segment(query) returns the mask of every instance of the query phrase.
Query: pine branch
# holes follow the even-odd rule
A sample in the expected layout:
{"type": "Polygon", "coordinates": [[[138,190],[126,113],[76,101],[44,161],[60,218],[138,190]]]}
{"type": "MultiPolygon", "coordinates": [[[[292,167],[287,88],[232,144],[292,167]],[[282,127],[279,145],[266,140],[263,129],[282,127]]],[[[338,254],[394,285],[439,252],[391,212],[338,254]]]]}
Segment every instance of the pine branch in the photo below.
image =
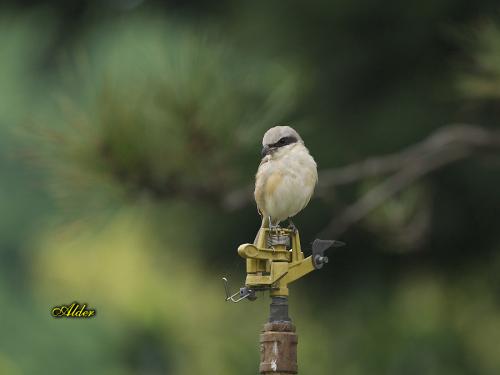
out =
{"type": "MultiPolygon", "coordinates": [[[[481,151],[500,149],[500,132],[486,129],[475,125],[456,124],[441,127],[425,139],[399,152],[380,156],[370,157],[362,161],[353,163],[343,167],[327,169],[320,172],[316,196],[320,198],[327,198],[335,187],[357,183],[372,177],[386,177],[383,181],[370,190],[355,202],[347,207],[338,215],[319,233],[319,237],[335,236],[345,231],[393,196],[426,175],[451,163],[471,157],[481,151]]],[[[237,210],[253,203],[253,185],[249,185],[228,193],[223,201],[223,206],[229,210],[237,210]]]]}

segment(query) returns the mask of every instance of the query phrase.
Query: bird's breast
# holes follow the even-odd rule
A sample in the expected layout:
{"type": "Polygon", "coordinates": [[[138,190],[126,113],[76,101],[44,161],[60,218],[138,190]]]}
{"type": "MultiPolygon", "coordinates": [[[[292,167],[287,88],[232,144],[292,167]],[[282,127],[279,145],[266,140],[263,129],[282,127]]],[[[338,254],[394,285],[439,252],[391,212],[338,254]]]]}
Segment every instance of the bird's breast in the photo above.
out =
{"type": "Polygon", "coordinates": [[[256,178],[256,182],[255,197],[259,210],[265,215],[271,216],[275,221],[281,221],[296,214],[306,206],[312,196],[317,179],[316,163],[305,147],[296,147],[283,154],[271,159],[260,166],[256,178]]]}

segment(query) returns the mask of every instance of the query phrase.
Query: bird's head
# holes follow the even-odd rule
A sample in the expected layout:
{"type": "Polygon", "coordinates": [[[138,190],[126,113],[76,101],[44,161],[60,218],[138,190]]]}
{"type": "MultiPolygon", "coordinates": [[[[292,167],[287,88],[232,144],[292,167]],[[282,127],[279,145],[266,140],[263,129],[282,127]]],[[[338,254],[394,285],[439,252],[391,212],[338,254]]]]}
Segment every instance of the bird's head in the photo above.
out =
{"type": "Polygon", "coordinates": [[[264,135],[262,143],[263,146],[262,151],[262,157],[272,154],[280,150],[284,150],[293,147],[297,143],[303,144],[303,141],[299,134],[292,128],[288,126],[276,126],[269,129],[264,135]]]}

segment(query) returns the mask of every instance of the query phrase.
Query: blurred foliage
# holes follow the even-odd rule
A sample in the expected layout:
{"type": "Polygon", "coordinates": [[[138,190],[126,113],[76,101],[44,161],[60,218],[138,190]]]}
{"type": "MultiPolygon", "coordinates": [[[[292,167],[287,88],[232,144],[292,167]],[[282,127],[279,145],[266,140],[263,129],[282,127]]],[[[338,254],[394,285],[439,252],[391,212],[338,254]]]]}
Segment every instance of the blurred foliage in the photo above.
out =
{"type": "Polygon", "coordinates": [[[500,95],[499,87],[500,79],[500,48],[497,43],[500,38],[500,29],[497,23],[490,20],[483,25],[480,33],[469,39],[469,43],[474,51],[472,58],[472,72],[468,72],[458,83],[460,88],[464,95],[472,98],[483,99],[497,99],[500,95]]]}
{"type": "MultiPolygon", "coordinates": [[[[267,316],[267,298],[232,306],[225,304],[220,277],[227,274],[236,288],[243,278],[244,262],[236,255],[237,244],[252,240],[260,221],[253,205],[229,213],[220,202],[227,193],[252,182],[259,160],[260,139],[265,129],[277,123],[289,123],[300,131],[321,169],[342,165],[376,153],[394,152],[420,140],[431,130],[453,121],[473,121],[493,128],[498,123],[497,94],[499,29],[496,21],[482,19],[498,6],[493,1],[476,3],[443,1],[407,5],[316,0],[311,3],[291,1],[286,5],[270,2],[196,2],[157,4],[145,1],[76,2],[55,8],[53,1],[33,13],[32,5],[7,7],[0,18],[0,297],[2,333],[0,340],[0,374],[41,374],[59,372],[110,374],[255,374],[258,363],[258,333],[267,316]],[[92,321],[56,320],[49,316],[50,307],[78,300],[98,309],[92,321]],[[449,37],[449,29],[472,29],[478,30],[464,45],[449,37]],[[451,65],[466,67],[454,77],[451,65]]],[[[332,255],[328,267],[298,283],[292,288],[291,313],[300,334],[299,365],[302,374],[497,374],[500,370],[500,318],[499,158],[487,155],[436,172],[387,202],[342,236],[349,248],[332,255]]],[[[358,198],[377,181],[365,181],[357,186],[340,187],[325,200],[315,199],[296,221],[305,245],[351,200],[358,198]]]]}
{"type": "Polygon", "coordinates": [[[297,81],[290,68],[282,64],[241,54],[229,41],[224,45],[222,37],[208,31],[204,33],[190,31],[174,23],[168,24],[154,16],[143,16],[128,20],[113,22],[95,28],[82,43],[85,47],[76,55],[77,71],[73,73],[66,65],[63,74],[70,96],[65,92],[59,96],[60,117],[55,121],[51,118],[50,126],[42,125],[37,133],[45,142],[36,139],[37,144],[45,147],[40,157],[48,159],[43,163],[55,173],[53,184],[59,197],[67,198],[70,202],[81,201],[76,194],[95,188],[102,192],[102,185],[111,186],[110,193],[115,196],[124,191],[129,197],[147,194],[160,198],[182,196],[193,199],[205,200],[219,197],[230,187],[240,183],[246,176],[241,173],[242,165],[253,166],[256,140],[270,123],[282,122],[294,103],[297,81]]]}
{"type": "Polygon", "coordinates": [[[392,251],[397,251],[406,252],[425,247],[431,227],[430,218],[432,214],[432,196],[424,184],[418,184],[404,191],[400,194],[390,199],[383,205],[367,216],[366,220],[371,230],[377,233],[385,233],[386,235],[383,239],[383,246],[392,251]]]}

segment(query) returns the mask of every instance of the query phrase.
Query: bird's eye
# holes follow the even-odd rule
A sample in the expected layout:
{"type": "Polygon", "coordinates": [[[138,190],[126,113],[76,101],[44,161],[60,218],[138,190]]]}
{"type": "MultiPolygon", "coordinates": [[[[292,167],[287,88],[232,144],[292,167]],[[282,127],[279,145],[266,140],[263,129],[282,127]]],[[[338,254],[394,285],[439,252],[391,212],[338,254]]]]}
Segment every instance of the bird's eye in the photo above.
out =
{"type": "Polygon", "coordinates": [[[282,147],[298,141],[293,137],[285,136],[287,137],[283,137],[276,142],[273,146],[276,147],[282,147]]]}

